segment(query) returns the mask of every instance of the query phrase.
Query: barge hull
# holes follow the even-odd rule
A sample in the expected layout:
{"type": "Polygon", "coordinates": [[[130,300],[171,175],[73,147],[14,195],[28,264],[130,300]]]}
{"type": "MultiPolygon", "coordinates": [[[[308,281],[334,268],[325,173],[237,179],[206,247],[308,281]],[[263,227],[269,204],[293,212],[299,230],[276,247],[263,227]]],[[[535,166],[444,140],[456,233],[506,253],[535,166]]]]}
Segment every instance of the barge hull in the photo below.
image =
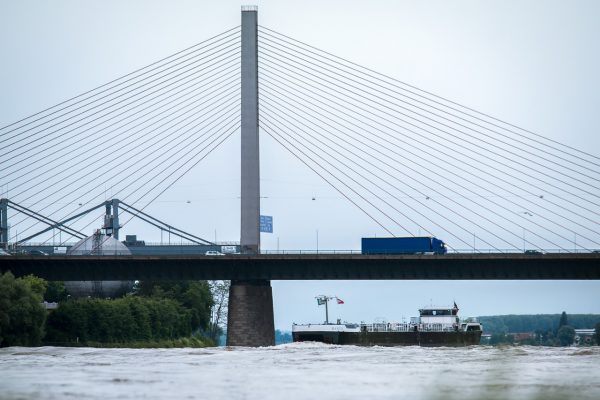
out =
{"type": "Polygon", "coordinates": [[[294,342],[307,341],[313,341],[334,344],[349,345],[372,346],[405,346],[416,345],[430,347],[441,346],[458,347],[476,345],[480,344],[481,331],[459,332],[418,332],[309,332],[305,333],[301,332],[293,332],[293,338],[294,342]]]}

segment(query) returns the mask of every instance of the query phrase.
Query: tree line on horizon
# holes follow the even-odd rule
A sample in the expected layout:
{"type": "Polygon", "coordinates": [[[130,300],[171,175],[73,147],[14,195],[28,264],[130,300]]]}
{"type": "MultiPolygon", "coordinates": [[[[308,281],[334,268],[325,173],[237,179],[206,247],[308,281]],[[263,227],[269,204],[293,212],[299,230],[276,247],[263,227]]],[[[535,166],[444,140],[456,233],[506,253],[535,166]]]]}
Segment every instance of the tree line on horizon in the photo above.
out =
{"type": "Polygon", "coordinates": [[[561,346],[568,346],[574,343],[575,337],[575,329],[595,329],[595,343],[600,344],[600,315],[594,314],[574,314],[568,315],[564,310],[561,314],[517,315],[485,316],[479,318],[485,333],[491,334],[489,345],[518,343],[528,345],[561,346]],[[517,339],[518,333],[531,333],[529,337],[517,339]]]}
{"type": "MultiPolygon", "coordinates": [[[[519,333],[542,331],[557,331],[560,326],[562,314],[529,314],[518,315],[509,315],[485,316],[478,317],[479,321],[483,324],[484,333],[494,334],[519,333]]],[[[568,314],[568,325],[576,329],[594,328],[597,323],[600,322],[600,314],[568,314]]]]}

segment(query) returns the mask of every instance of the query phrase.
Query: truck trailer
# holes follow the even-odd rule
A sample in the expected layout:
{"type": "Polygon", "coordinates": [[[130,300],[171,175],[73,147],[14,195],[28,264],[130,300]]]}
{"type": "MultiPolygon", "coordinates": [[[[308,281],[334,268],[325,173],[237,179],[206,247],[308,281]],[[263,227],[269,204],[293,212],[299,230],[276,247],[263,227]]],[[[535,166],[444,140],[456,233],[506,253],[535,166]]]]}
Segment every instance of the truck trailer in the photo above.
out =
{"type": "Polygon", "coordinates": [[[392,237],[388,238],[362,238],[362,254],[447,254],[447,249],[445,243],[441,240],[434,237],[392,237]]]}

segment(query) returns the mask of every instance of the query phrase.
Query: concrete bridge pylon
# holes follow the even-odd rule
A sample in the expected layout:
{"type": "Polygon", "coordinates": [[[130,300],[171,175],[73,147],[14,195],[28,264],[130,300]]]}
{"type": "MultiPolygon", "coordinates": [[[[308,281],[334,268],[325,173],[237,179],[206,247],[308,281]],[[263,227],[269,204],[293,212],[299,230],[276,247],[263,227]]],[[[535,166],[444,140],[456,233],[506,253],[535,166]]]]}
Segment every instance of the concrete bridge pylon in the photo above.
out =
{"type": "MultiPolygon", "coordinates": [[[[260,182],[258,81],[258,51],[257,6],[243,6],[241,14],[241,178],[241,232],[240,240],[242,253],[251,255],[260,253],[260,182]]],[[[250,280],[246,281],[232,280],[229,295],[227,339],[227,346],[269,346],[275,344],[274,331],[272,289],[269,280],[250,280]]]]}

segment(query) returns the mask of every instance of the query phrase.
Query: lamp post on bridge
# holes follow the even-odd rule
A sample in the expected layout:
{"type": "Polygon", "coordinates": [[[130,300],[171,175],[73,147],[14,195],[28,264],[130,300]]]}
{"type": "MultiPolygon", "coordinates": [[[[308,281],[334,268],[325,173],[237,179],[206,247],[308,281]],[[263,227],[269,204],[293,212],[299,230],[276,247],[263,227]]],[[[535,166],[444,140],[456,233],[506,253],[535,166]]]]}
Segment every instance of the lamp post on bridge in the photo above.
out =
{"type": "MultiPolygon", "coordinates": [[[[526,250],[526,241],[525,236],[526,228],[524,227],[522,227],[523,231],[523,236],[522,234],[523,242],[523,251],[525,254],[526,250]]],[[[528,217],[533,217],[534,214],[528,211],[523,211],[522,213],[525,215],[530,216],[528,217]]]]}

